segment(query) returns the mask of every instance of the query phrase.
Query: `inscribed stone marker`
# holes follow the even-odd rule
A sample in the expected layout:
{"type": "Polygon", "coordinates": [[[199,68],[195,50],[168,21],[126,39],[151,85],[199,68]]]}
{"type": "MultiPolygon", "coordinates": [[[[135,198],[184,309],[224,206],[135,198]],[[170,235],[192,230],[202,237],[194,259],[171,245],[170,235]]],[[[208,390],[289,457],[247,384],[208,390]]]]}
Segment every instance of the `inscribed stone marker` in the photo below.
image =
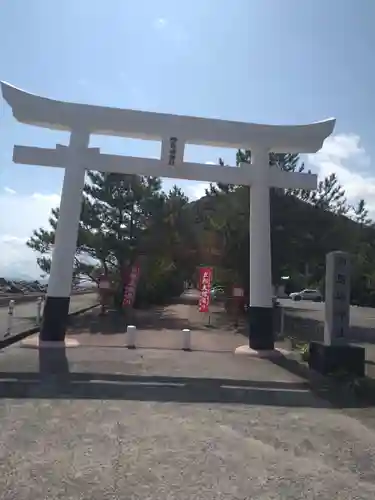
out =
{"type": "Polygon", "coordinates": [[[348,338],[350,318],[350,254],[340,251],[334,251],[326,255],[325,319],[324,338],[324,343],[327,345],[346,343],[348,338]]]}

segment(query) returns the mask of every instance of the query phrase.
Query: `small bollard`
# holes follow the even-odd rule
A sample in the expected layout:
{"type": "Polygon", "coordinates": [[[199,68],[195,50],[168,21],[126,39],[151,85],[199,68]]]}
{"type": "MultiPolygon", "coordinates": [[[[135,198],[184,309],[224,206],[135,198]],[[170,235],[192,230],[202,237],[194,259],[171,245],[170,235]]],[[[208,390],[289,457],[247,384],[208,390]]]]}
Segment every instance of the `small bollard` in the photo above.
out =
{"type": "Polygon", "coordinates": [[[36,324],[39,326],[41,322],[42,311],[42,307],[43,299],[44,298],[40,297],[37,300],[37,309],[36,320],[36,324]]]}
{"type": "Polygon", "coordinates": [[[8,337],[11,335],[14,312],[15,302],[14,300],[10,300],[8,307],[7,327],[6,332],[4,336],[4,338],[8,337]]]}
{"type": "Polygon", "coordinates": [[[191,333],[190,329],[184,329],[182,330],[183,336],[183,350],[186,351],[191,351],[191,333]]]}
{"type": "Polygon", "coordinates": [[[136,327],[133,325],[128,325],[127,328],[128,341],[127,346],[128,349],[135,349],[136,347],[136,327]]]}

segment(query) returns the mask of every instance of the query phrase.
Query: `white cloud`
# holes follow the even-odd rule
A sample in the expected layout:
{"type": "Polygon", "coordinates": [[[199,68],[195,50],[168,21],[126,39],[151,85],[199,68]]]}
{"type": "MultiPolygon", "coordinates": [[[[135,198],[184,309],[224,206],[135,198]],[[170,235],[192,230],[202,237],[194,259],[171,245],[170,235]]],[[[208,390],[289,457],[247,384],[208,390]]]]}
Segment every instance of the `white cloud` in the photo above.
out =
{"type": "Polygon", "coordinates": [[[3,235],[0,239],[3,243],[18,244],[25,244],[27,240],[27,238],[21,238],[16,236],[10,235],[3,235]]]}
{"type": "Polygon", "coordinates": [[[2,216],[0,220],[0,276],[5,275],[10,275],[21,272],[37,278],[40,274],[40,271],[36,264],[36,254],[26,246],[27,239],[32,235],[32,231],[40,227],[48,227],[48,220],[50,215],[51,209],[59,205],[60,196],[56,194],[51,194],[47,195],[36,193],[30,196],[15,194],[11,196],[4,195],[0,195],[0,212],[2,216]]]}
{"type": "Polygon", "coordinates": [[[60,196],[57,194],[49,194],[33,193],[31,196],[32,199],[42,203],[47,203],[48,205],[52,205],[56,206],[59,204],[60,200],[60,196]]]}
{"type": "Polygon", "coordinates": [[[88,81],[84,78],[80,78],[77,80],[77,84],[81,87],[86,87],[88,85],[88,81]]]}
{"type": "Polygon", "coordinates": [[[373,217],[375,217],[375,177],[369,174],[368,170],[370,163],[370,159],[365,150],[361,145],[360,136],[353,134],[340,134],[328,138],[319,152],[313,155],[308,155],[308,163],[315,168],[320,178],[324,178],[332,173],[336,174],[340,183],[344,188],[349,202],[354,204],[361,198],[365,199],[368,208],[373,217]]]}
{"type": "Polygon", "coordinates": [[[152,22],[154,29],[158,31],[161,38],[168,44],[172,43],[179,47],[179,50],[188,49],[188,44],[189,38],[187,30],[180,24],[175,21],[171,22],[164,17],[159,17],[152,22]]]}
{"type": "Polygon", "coordinates": [[[161,17],[157,19],[156,19],[153,24],[156,29],[163,29],[168,23],[167,19],[161,17]]]}
{"type": "Polygon", "coordinates": [[[185,187],[185,191],[190,200],[193,201],[205,196],[205,190],[209,188],[210,184],[206,182],[192,182],[190,186],[185,187]]]}
{"type": "Polygon", "coordinates": [[[15,190],[11,188],[6,186],[5,188],[4,186],[4,190],[7,194],[14,195],[16,194],[16,191],[15,190]]]}

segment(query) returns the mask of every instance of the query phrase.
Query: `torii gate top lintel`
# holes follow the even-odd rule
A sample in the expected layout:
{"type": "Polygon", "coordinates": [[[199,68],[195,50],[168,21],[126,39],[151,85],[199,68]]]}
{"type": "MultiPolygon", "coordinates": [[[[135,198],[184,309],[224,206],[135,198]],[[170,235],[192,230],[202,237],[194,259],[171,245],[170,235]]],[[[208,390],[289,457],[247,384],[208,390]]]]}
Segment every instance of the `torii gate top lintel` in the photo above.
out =
{"type": "Polygon", "coordinates": [[[26,92],[5,82],[1,82],[1,88],[4,99],[10,105],[14,116],[19,122],[51,129],[71,131],[78,128],[86,130],[93,134],[106,135],[153,140],[163,140],[175,136],[183,143],[190,144],[252,149],[256,145],[261,145],[276,153],[313,153],[321,149],[324,141],[333,131],[336,122],[333,118],[305,125],[267,125],[174,115],[65,102],[39,96],[26,92]]]}

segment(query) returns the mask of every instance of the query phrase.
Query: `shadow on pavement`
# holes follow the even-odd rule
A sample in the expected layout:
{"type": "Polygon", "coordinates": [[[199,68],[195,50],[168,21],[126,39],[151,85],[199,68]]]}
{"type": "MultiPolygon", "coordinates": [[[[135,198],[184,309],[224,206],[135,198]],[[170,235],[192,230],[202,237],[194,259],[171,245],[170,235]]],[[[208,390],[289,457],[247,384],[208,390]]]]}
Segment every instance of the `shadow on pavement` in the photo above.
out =
{"type": "Polygon", "coordinates": [[[0,398],[51,399],[88,399],[194,403],[210,403],[299,407],[330,407],[330,404],[312,394],[307,383],[303,382],[260,381],[194,377],[150,376],[104,373],[84,373],[70,372],[65,348],[44,348],[39,350],[39,372],[0,372],[0,398]]]}
{"type": "Polygon", "coordinates": [[[43,348],[38,350],[39,366],[39,375],[41,380],[53,374],[59,374],[60,376],[69,375],[70,372],[69,367],[69,362],[66,353],[66,349],[62,348],[43,348]]]}
{"type": "Polygon", "coordinates": [[[304,377],[305,381],[293,382],[196,377],[184,377],[91,372],[71,372],[65,348],[44,348],[39,350],[39,371],[31,372],[10,371],[0,372],[0,398],[15,399],[70,399],[115,400],[161,402],[234,404],[289,407],[294,408],[303,407],[326,408],[338,407],[345,408],[371,408],[373,403],[349,399],[340,400],[332,396],[332,388],[316,384],[304,371],[300,364],[284,357],[276,358],[271,362],[300,377],[304,377]]]}
{"type": "Polygon", "coordinates": [[[225,381],[216,379],[136,376],[98,374],[89,374],[73,373],[51,377],[41,377],[35,373],[0,373],[0,398],[67,399],[84,399],[168,402],[193,403],[210,403],[281,406],[294,407],[314,407],[321,408],[330,406],[322,400],[315,398],[307,388],[300,384],[285,384],[273,382],[267,383],[255,381],[231,380],[225,381]]]}

